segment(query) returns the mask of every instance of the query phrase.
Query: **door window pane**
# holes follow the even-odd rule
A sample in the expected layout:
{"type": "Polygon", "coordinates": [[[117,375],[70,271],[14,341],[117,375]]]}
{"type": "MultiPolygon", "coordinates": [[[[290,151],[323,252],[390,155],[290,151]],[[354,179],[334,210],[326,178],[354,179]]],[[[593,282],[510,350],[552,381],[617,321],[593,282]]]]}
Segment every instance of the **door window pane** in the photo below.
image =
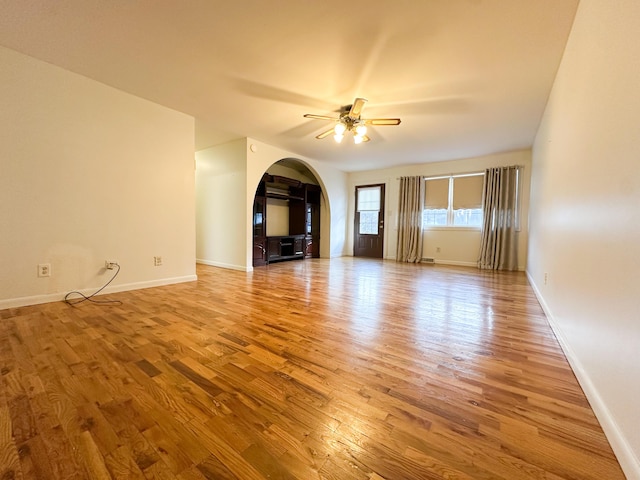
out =
{"type": "Polygon", "coordinates": [[[359,215],[359,234],[369,234],[378,235],[378,223],[379,211],[361,211],[359,215]]]}

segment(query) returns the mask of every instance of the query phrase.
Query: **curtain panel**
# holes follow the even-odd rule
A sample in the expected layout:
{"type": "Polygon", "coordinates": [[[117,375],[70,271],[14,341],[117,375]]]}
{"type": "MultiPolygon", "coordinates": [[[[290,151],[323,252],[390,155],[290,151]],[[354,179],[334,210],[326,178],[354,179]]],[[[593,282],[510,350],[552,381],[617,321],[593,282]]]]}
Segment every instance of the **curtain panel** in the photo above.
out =
{"type": "Polygon", "coordinates": [[[518,193],[517,195],[519,173],[522,167],[517,166],[491,168],[486,170],[483,191],[483,222],[480,252],[478,263],[479,269],[508,270],[517,270],[518,266],[517,257],[517,227],[516,222],[518,193]]]}
{"type": "Polygon", "coordinates": [[[396,261],[400,262],[417,263],[421,261],[422,255],[423,237],[422,226],[422,217],[424,206],[424,193],[425,183],[423,177],[419,176],[412,177],[400,177],[400,184],[397,248],[396,261]]]}

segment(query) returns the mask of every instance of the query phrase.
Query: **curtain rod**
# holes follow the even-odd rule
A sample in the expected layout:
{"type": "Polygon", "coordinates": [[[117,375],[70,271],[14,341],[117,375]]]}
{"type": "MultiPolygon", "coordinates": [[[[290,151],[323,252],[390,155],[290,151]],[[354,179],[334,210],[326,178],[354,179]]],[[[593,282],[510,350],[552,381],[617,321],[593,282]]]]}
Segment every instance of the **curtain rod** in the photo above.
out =
{"type": "MultiPolygon", "coordinates": [[[[484,174],[486,168],[481,171],[472,172],[464,173],[449,173],[441,174],[430,176],[422,175],[422,179],[435,178],[444,178],[454,176],[468,176],[484,174]]],[[[512,167],[516,167],[524,169],[526,167],[523,165],[510,165],[505,167],[509,168],[512,167]]],[[[396,177],[396,180],[399,180],[403,177],[396,177]]],[[[491,168],[496,168],[494,167],[488,167],[491,168]]],[[[406,176],[411,176],[410,174],[406,176]]],[[[415,176],[420,176],[419,174],[415,176]]]]}
{"type": "MultiPolygon", "coordinates": [[[[415,176],[420,176],[424,179],[431,179],[448,178],[454,176],[469,176],[480,175],[484,174],[484,171],[476,171],[478,172],[458,173],[452,173],[440,174],[431,176],[421,175],[417,175],[415,176]]],[[[403,177],[396,177],[396,180],[399,180],[403,177]]],[[[406,177],[411,177],[410,175],[406,177]]]]}

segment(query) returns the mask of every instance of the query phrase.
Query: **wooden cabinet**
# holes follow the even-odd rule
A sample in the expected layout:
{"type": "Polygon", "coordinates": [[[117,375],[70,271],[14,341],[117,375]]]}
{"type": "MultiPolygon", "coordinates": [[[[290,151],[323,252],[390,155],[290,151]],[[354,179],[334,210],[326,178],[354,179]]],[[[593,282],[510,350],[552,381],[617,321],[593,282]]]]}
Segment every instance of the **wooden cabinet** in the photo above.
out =
{"type": "Polygon", "coordinates": [[[272,262],[300,258],[319,258],[320,228],[320,209],[321,187],[317,185],[303,183],[298,180],[265,174],[256,192],[253,208],[253,266],[260,266],[272,262]],[[270,199],[287,202],[289,219],[288,235],[282,236],[267,236],[267,203],[270,199]]]}
{"type": "Polygon", "coordinates": [[[294,236],[273,236],[267,237],[268,249],[268,263],[278,261],[304,258],[304,235],[298,235],[294,236]]]}

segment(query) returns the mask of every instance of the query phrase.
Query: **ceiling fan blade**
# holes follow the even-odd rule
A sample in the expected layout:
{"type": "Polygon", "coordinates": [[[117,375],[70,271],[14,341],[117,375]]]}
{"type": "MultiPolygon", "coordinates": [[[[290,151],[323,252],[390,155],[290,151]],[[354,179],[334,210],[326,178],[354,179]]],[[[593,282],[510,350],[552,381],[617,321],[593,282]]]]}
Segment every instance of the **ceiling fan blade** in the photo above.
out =
{"type": "Polygon", "coordinates": [[[367,101],[366,99],[362,98],[356,98],[348,114],[348,116],[354,119],[358,119],[364,106],[367,101]]]}
{"type": "Polygon", "coordinates": [[[365,118],[364,123],[368,125],[376,125],[380,126],[387,125],[399,125],[402,121],[398,118],[377,118],[375,119],[366,119],[365,118]]]}
{"type": "Polygon", "coordinates": [[[328,136],[334,133],[334,129],[332,128],[316,136],[315,138],[320,139],[326,138],[328,136]]]}
{"type": "Polygon", "coordinates": [[[332,117],[320,115],[310,114],[304,114],[303,116],[306,118],[316,119],[321,120],[336,121],[339,119],[332,117]]]}

